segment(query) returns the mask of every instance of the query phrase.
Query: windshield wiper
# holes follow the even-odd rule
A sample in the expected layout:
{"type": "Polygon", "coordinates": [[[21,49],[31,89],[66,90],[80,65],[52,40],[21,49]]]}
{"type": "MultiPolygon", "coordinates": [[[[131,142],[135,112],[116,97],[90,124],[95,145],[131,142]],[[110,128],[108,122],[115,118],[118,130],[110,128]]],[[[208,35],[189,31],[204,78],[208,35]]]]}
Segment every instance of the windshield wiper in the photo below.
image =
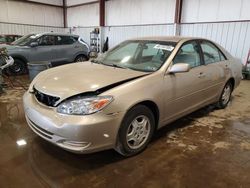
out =
{"type": "Polygon", "coordinates": [[[109,66],[117,68],[128,69],[128,68],[121,66],[118,65],[113,63],[114,64],[108,64],[104,63],[101,61],[99,61],[95,59],[91,60],[92,63],[103,64],[101,65],[109,66]]]}
{"type": "Polygon", "coordinates": [[[112,66],[116,68],[128,69],[126,67],[120,66],[116,64],[112,64],[109,66],[112,66]]]}
{"type": "Polygon", "coordinates": [[[110,66],[116,68],[128,69],[128,68],[121,66],[118,65],[113,63],[114,64],[108,64],[102,63],[103,65],[110,66]]]}

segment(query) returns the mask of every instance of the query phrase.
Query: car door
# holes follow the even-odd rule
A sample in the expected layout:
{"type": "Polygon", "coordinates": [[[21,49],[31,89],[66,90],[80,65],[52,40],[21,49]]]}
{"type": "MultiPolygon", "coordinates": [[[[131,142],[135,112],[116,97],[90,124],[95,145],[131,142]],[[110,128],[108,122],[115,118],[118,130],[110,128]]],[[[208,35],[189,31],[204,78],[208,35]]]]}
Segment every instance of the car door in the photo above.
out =
{"type": "Polygon", "coordinates": [[[55,45],[55,36],[51,35],[43,35],[34,42],[37,42],[38,44],[38,46],[30,47],[29,60],[30,61],[48,61],[53,62],[55,59],[55,53],[53,48],[55,45]]]}
{"type": "Polygon", "coordinates": [[[75,54],[77,49],[77,46],[75,45],[76,41],[72,36],[67,36],[60,35],[56,36],[56,54],[55,52],[56,57],[56,61],[55,61],[57,65],[62,64],[63,64],[74,61],[75,54]]]}
{"type": "Polygon", "coordinates": [[[208,83],[208,87],[206,91],[206,97],[207,95],[209,100],[217,99],[215,98],[220,94],[221,90],[221,89],[224,85],[227,77],[227,74],[229,74],[229,66],[225,56],[219,49],[219,48],[210,41],[202,40],[200,42],[204,63],[206,67],[206,75],[208,83]]]}
{"type": "Polygon", "coordinates": [[[186,63],[190,65],[190,71],[182,73],[177,73],[173,74],[167,73],[164,77],[164,84],[165,88],[164,93],[164,117],[165,117],[164,121],[170,121],[188,113],[202,106],[206,101],[206,97],[204,91],[207,85],[206,70],[202,60],[201,54],[201,50],[197,41],[190,41],[183,44],[180,48],[173,60],[172,64],[182,63],[186,63]]]}

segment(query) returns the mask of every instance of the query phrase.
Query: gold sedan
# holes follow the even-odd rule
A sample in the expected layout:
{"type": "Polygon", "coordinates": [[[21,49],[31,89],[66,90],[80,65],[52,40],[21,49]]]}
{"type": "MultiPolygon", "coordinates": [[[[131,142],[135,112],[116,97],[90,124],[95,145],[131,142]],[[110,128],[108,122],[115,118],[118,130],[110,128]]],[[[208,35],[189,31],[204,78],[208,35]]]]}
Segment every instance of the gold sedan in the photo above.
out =
{"type": "Polygon", "coordinates": [[[48,141],[69,151],[77,153],[88,153],[112,148],[125,156],[131,156],[137,154],[145,149],[155,131],[173,121],[209,104],[215,104],[220,108],[225,108],[229,102],[232,91],[240,84],[242,64],[238,62],[225,50],[220,46],[206,39],[175,37],[152,37],[125,41],[91,62],[82,62],[50,69],[39,74],[33,81],[23,98],[26,117],[29,126],[36,134],[48,141]]]}

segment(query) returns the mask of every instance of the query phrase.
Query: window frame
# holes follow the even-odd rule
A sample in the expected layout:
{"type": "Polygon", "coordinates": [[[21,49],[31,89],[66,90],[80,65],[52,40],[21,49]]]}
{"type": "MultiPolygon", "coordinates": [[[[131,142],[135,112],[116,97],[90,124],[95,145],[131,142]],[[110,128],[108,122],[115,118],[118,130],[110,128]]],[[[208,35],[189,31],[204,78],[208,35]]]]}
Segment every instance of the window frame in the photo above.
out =
{"type": "Polygon", "coordinates": [[[55,45],[59,46],[66,45],[71,45],[75,44],[78,40],[76,40],[73,36],[61,35],[56,35],[56,37],[70,37],[68,38],[72,39],[73,43],[69,44],[60,44],[58,43],[58,39],[56,39],[55,45]]]}
{"type": "Polygon", "coordinates": [[[172,65],[174,65],[174,62],[173,62],[176,57],[183,46],[188,44],[191,43],[195,42],[197,44],[199,51],[199,53],[198,53],[200,57],[200,64],[199,66],[191,67],[189,68],[191,69],[199,67],[203,65],[205,65],[205,63],[203,57],[203,53],[200,45],[200,41],[196,39],[190,39],[192,40],[185,41],[179,48],[175,55],[172,59],[172,65]]]}
{"type": "MultiPolygon", "coordinates": [[[[126,40],[120,43],[114,47],[112,48],[108,51],[109,55],[111,55],[115,51],[122,46],[126,45],[126,44],[131,42],[144,43],[167,43],[168,45],[172,45],[174,47],[169,56],[163,61],[161,65],[157,70],[152,72],[150,70],[151,74],[152,73],[159,71],[162,67],[163,66],[164,66],[167,61],[172,54],[178,44],[178,42],[171,41],[159,40],[139,40],[141,39],[137,40],[133,40],[129,39],[131,40],[126,40]]],[[[136,71],[145,72],[149,72],[149,71],[146,71],[138,70],[136,71]]],[[[105,59],[105,55],[104,58],[102,59],[105,59]]]]}
{"type": "Polygon", "coordinates": [[[56,36],[54,35],[49,34],[45,34],[41,36],[36,39],[34,39],[34,40],[29,43],[31,43],[35,41],[38,42],[38,45],[39,46],[45,47],[43,46],[47,47],[48,46],[55,46],[56,45],[56,41],[55,40],[54,44],[51,45],[41,45],[40,42],[37,41],[40,39],[40,41],[43,37],[50,36],[54,37],[54,41],[56,36]]]}
{"type": "Polygon", "coordinates": [[[227,57],[217,45],[211,41],[204,39],[199,39],[198,42],[199,40],[199,45],[202,53],[202,57],[204,65],[207,65],[216,63],[224,61],[227,61],[228,59],[227,57]],[[201,45],[203,42],[208,43],[209,43],[215,47],[218,51],[220,59],[220,61],[217,61],[212,63],[206,64],[205,62],[204,55],[204,51],[202,49],[201,45]],[[224,60],[221,60],[221,55],[223,56],[224,60]]]}

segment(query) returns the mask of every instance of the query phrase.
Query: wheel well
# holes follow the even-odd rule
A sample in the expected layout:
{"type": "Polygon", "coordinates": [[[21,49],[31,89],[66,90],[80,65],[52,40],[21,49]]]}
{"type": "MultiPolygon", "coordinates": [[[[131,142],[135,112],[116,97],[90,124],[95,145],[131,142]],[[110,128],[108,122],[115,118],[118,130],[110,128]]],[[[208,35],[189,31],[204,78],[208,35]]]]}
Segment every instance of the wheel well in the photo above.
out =
{"type": "Polygon", "coordinates": [[[154,102],[147,100],[148,101],[143,101],[135,105],[135,106],[141,104],[139,105],[143,105],[149,108],[152,112],[155,118],[155,129],[156,131],[158,126],[159,120],[159,111],[158,107],[154,102]]]}
{"type": "Polygon", "coordinates": [[[82,56],[86,57],[87,61],[89,59],[87,55],[83,54],[79,54],[75,57],[74,61],[75,60],[80,56],[82,56]]]}
{"type": "Polygon", "coordinates": [[[18,56],[14,56],[12,57],[15,61],[15,59],[18,60],[23,61],[21,62],[27,63],[27,60],[24,58],[18,56]]]}
{"type": "Polygon", "coordinates": [[[227,81],[229,82],[233,85],[232,86],[234,90],[235,82],[234,78],[231,78],[227,81]]]}

